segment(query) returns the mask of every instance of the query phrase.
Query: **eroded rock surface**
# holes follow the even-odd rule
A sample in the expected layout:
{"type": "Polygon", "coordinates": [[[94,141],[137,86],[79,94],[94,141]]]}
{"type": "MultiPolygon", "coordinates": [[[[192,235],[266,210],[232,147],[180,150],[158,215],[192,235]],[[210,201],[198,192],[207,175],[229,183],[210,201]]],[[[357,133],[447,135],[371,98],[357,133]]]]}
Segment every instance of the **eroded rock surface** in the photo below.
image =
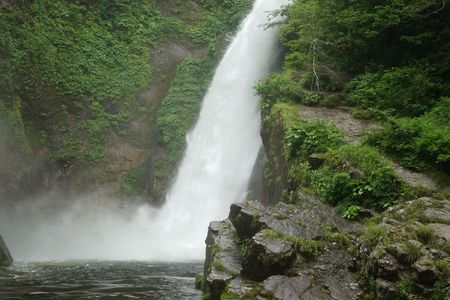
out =
{"type": "Polygon", "coordinates": [[[353,273],[348,268],[352,263],[352,257],[345,248],[328,236],[330,228],[340,228],[350,234],[356,231],[356,226],[344,220],[336,214],[333,208],[329,207],[316,198],[299,196],[301,200],[298,205],[280,203],[273,207],[268,207],[256,201],[251,201],[244,204],[232,204],[228,220],[220,222],[212,222],[209,227],[206,253],[204,291],[213,299],[223,298],[229,299],[357,299],[361,291],[353,273]]]}

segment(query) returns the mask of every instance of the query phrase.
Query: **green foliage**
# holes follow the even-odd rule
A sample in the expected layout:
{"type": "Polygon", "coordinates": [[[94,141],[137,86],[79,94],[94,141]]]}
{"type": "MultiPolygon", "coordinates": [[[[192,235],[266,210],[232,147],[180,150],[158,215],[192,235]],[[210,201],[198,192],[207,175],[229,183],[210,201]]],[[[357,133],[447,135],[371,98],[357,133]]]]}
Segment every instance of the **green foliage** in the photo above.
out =
{"type": "Polygon", "coordinates": [[[126,196],[141,196],[143,192],[145,187],[145,183],[146,175],[148,171],[148,165],[145,163],[136,168],[129,171],[125,179],[122,183],[121,188],[121,192],[126,196]]]}
{"type": "Polygon", "coordinates": [[[213,74],[215,64],[215,60],[209,56],[202,59],[187,59],[178,67],[176,76],[166,97],[163,101],[157,112],[157,125],[158,140],[159,144],[164,146],[167,152],[159,155],[156,159],[156,175],[163,179],[167,179],[172,176],[176,166],[181,158],[185,147],[185,137],[187,132],[193,125],[199,111],[201,101],[208,87],[213,74]]]}
{"type": "Polygon", "coordinates": [[[222,262],[220,260],[216,259],[215,261],[214,259],[213,266],[214,268],[219,271],[226,271],[226,269],[222,262]]]}
{"type": "Polygon", "coordinates": [[[351,216],[355,215],[358,209],[354,206],[363,205],[379,209],[383,209],[395,203],[403,194],[403,188],[401,183],[386,160],[375,150],[369,147],[349,144],[327,152],[325,165],[314,173],[312,181],[312,185],[320,196],[326,201],[335,205],[339,204],[341,212],[351,216]]]}
{"type": "Polygon", "coordinates": [[[375,73],[366,73],[355,78],[347,85],[348,97],[349,102],[366,109],[373,108],[390,111],[393,113],[406,116],[418,116],[429,110],[436,101],[436,79],[429,76],[425,71],[412,67],[402,67],[389,69],[375,73]]]}
{"type": "Polygon", "coordinates": [[[291,74],[287,72],[273,74],[265,80],[261,81],[256,85],[255,89],[258,95],[262,97],[261,105],[263,110],[270,110],[273,105],[278,102],[287,102],[291,101],[300,102],[304,94],[299,84],[294,81],[291,74]]]}
{"type": "Polygon", "coordinates": [[[448,294],[448,276],[447,278],[443,278],[439,280],[434,284],[433,289],[433,293],[431,297],[431,300],[444,300],[448,294]]]}
{"type": "Polygon", "coordinates": [[[391,119],[382,130],[373,133],[368,135],[366,142],[383,150],[387,153],[394,156],[402,165],[421,170],[432,167],[441,169],[448,172],[450,165],[450,128],[450,98],[443,98],[441,102],[430,112],[421,117],[411,119],[407,118],[391,119]]]}
{"type": "Polygon", "coordinates": [[[222,294],[221,293],[220,300],[234,300],[239,299],[239,295],[233,292],[229,291],[226,292],[222,294]]]}
{"type": "MultiPolygon", "coordinates": [[[[53,159],[66,161],[79,157],[95,162],[102,160],[105,143],[104,137],[113,132],[120,136],[126,135],[126,129],[132,118],[138,118],[143,110],[135,99],[136,92],[148,85],[153,74],[148,62],[152,50],[163,41],[177,39],[188,45],[214,48],[218,39],[225,31],[233,29],[252,4],[251,0],[192,3],[177,1],[178,8],[186,10],[193,6],[191,21],[181,16],[164,16],[153,1],[142,0],[134,1],[60,1],[42,0],[37,2],[21,1],[6,5],[0,5],[0,91],[0,110],[9,116],[14,110],[14,100],[17,94],[24,103],[23,116],[26,132],[44,146],[50,147],[53,159]]],[[[20,119],[7,118],[11,128],[20,119]]]]}
{"type": "Polygon", "coordinates": [[[368,245],[372,245],[372,246],[376,245],[381,237],[386,233],[386,229],[379,225],[378,224],[370,223],[363,227],[361,231],[361,237],[364,242],[368,245]]]}
{"type": "Polygon", "coordinates": [[[332,227],[328,226],[324,228],[325,234],[325,236],[327,240],[335,242],[339,244],[340,246],[345,248],[350,246],[351,245],[349,237],[347,232],[338,230],[339,229],[332,227]]]}
{"type": "Polygon", "coordinates": [[[403,279],[397,283],[397,287],[399,294],[401,300],[409,300],[410,298],[410,296],[413,290],[414,282],[411,278],[405,278],[403,279]]]}
{"type": "Polygon", "coordinates": [[[434,238],[434,232],[433,228],[428,225],[419,225],[416,229],[416,235],[420,242],[427,244],[428,243],[434,238]]]}
{"type": "Polygon", "coordinates": [[[294,243],[296,250],[299,253],[303,256],[308,259],[312,259],[317,257],[319,254],[323,243],[320,241],[311,240],[294,237],[287,237],[286,239],[294,243]]]}
{"type": "Polygon", "coordinates": [[[342,214],[343,217],[347,219],[356,219],[358,216],[360,211],[360,207],[356,205],[352,204],[353,205],[348,206],[342,214]]]}
{"type": "Polygon", "coordinates": [[[341,132],[331,123],[326,123],[317,119],[316,121],[306,122],[296,122],[289,130],[285,136],[285,145],[289,150],[291,157],[299,157],[306,158],[315,153],[321,153],[325,152],[331,148],[335,147],[343,142],[341,132]]]}
{"type": "Polygon", "coordinates": [[[406,256],[405,260],[408,264],[412,265],[422,254],[422,250],[421,250],[420,246],[417,245],[408,241],[403,246],[406,256]]]}

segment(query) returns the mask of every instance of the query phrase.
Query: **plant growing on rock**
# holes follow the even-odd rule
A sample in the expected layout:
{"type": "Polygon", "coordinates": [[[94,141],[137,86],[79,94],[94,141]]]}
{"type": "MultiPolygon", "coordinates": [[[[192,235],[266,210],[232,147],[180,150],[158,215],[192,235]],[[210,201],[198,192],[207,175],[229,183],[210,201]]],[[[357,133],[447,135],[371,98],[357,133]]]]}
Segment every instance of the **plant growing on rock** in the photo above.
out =
{"type": "Polygon", "coordinates": [[[422,252],[421,245],[414,241],[407,241],[403,246],[403,248],[405,252],[406,255],[405,262],[412,265],[422,254],[422,252]]]}

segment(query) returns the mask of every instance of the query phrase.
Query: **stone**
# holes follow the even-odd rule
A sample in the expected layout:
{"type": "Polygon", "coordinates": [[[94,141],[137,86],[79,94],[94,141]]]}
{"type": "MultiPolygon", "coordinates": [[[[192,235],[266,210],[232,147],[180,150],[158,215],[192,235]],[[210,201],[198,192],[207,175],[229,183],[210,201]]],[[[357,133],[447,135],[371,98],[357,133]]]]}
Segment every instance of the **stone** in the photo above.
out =
{"type": "Polygon", "coordinates": [[[262,229],[265,225],[259,221],[261,215],[265,213],[265,208],[260,202],[256,201],[249,201],[244,204],[232,204],[230,208],[229,219],[232,223],[236,229],[239,237],[244,238],[249,238],[253,237],[256,233],[262,229]]]}
{"type": "Polygon", "coordinates": [[[395,300],[399,299],[399,294],[397,289],[394,284],[385,280],[381,279],[377,279],[376,282],[376,287],[377,299],[384,300],[395,300]]]}
{"type": "Polygon", "coordinates": [[[450,224],[450,215],[449,211],[441,209],[435,208],[426,208],[424,212],[424,216],[428,219],[434,221],[432,222],[436,222],[450,224]]]}
{"type": "Polygon", "coordinates": [[[4,241],[0,235],[0,268],[3,267],[8,267],[12,264],[13,260],[9,251],[4,241]]]}
{"type": "Polygon", "coordinates": [[[396,280],[398,277],[398,266],[395,259],[392,255],[388,254],[386,254],[378,260],[378,277],[384,279],[391,281],[396,280]]]}
{"type": "Polygon", "coordinates": [[[277,275],[288,269],[293,261],[295,260],[296,254],[295,248],[293,243],[279,238],[266,237],[263,233],[257,233],[251,240],[250,245],[246,253],[245,258],[243,261],[243,272],[247,277],[257,281],[261,281],[272,275],[277,275]]]}
{"type": "Polygon", "coordinates": [[[388,245],[385,249],[387,253],[388,253],[394,257],[401,263],[406,265],[407,264],[408,264],[407,258],[407,254],[403,245],[399,243],[395,243],[397,244],[392,244],[388,245]]]}
{"type": "Polygon", "coordinates": [[[227,292],[231,293],[235,295],[240,299],[252,292],[252,291],[256,288],[257,284],[248,280],[243,279],[239,277],[232,279],[228,284],[225,291],[223,292],[227,293],[227,292]]]}
{"type": "Polygon", "coordinates": [[[417,278],[418,282],[428,286],[433,286],[435,282],[439,279],[440,274],[432,259],[428,257],[424,256],[419,259],[413,264],[413,268],[417,274],[417,278]]]}
{"type": "MultiPolygon", "coordinates": [[[[450,243],[450,225],[437,223],[432,223],[428,225],[433,229],[436,236],[448,243],[450,243]]],[[[447,214],[450,215],[450,213],[447,214]]]]}
{"type": "Polygon", "coordinates": [[[235,229],[229,220],[219,222],[211,222],[208,231],[206,241],[206,255],[204,269],[204,276],[203,290],[211,294],[212,299],[218,299],[228,283],[234,278],[239,275],[242,270],[242,265],[239,247],[234,239],[235,229]]]}
{"type": "Polygon", "coordinates": [[[289,277],[280,275],[276,275],[268,278],[262,283],[264,290],[273,294],[274,298],[278,300],[288,300],[305,299],[307,298],[302,296],[311,288],[312,282],[308,277],[304,276],[289,277]]]}

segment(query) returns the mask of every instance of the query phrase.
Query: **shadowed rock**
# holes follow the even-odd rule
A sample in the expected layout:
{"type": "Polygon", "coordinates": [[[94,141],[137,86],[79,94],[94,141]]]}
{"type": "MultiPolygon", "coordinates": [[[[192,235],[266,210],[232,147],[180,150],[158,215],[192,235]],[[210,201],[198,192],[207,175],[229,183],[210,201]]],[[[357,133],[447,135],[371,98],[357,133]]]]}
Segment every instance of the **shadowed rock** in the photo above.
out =
{"type": "Polygon", "coordinates": [[[13,261],[13,260],[7,247],[1,236],[0,237],[0,267],[7,267],[11,265],[13,261]]]}

